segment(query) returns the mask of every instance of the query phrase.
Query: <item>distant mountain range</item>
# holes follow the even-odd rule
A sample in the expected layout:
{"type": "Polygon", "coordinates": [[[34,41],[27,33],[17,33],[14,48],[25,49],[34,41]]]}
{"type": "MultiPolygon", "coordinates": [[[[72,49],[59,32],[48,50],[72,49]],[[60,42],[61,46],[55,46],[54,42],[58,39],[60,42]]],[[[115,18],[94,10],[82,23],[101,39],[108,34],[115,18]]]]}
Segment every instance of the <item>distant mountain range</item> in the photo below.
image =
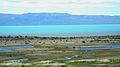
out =
{"type": "Polygon", "coordinates": [[[65,13],[27,13],[25,14],[0,14],[0,26],[6,26],[10,25],[8,26],[15,25],[73,25],[88,24],[120,24],[120,16],[116,16],[100,15],[73,15],[65,13]]]}

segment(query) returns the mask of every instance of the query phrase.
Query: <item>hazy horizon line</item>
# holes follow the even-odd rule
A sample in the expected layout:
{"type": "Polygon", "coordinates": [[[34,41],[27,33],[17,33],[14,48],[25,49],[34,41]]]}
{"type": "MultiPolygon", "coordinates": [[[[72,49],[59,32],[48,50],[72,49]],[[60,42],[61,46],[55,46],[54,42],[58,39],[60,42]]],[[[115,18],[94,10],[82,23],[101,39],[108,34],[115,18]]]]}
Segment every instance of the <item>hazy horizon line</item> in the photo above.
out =
{"type": "Polygon", "coordinates": [[[44,13],[48,14],[46,13],[51,14],[62,14],[75,15],[95,15],[108,16],[120,16],[120,15],[116,15],[108,14],[75,14],[64,12],[32,12],[20,13],[1,13],[0,11],[0,14],[13,14],[18,15],[27,14],[31,14],[29,13],[34,14],[40,14],[44,13]]]}

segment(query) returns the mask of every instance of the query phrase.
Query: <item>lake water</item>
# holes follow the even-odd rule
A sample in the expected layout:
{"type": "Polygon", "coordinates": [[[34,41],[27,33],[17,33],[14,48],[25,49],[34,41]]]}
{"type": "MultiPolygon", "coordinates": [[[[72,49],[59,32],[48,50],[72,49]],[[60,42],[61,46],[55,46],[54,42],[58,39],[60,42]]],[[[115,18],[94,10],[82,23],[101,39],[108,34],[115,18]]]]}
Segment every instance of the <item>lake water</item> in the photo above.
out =
{"type": "Polygon", "coordinates": [[[32,35],[47,36],[57,36],[72,35],[107,35],[114,34],[112,35],[116,34],[120,34],[120,24],[103,24],[101,25],[48,25],[32,26],[0,26],[0,35],[32,35]]]}
{"type": "Polygon", "coordinates": [[[20,49],[28,48],[32,48],[34,46],[8,46],[4,47],[0,47],[0,52],[8,52],[20,49]]]}
{"type": "Polygon", "coordinates": [[[71,47],[71,48],[75,50],[102,50],[111,49],[115,49],[120,48],[120,44],[95,44],[97,45],[93,45],[89,47],[73,47],[75,48],[71,47]]]}
{"type": "Polygon", "coordinates": [[[8,60],[3,62],[25,62],[29,60],[27,59],[15,59],[13,60],[8,60]]]}
{"type": "MultiPolygon", "coordinates": [[[[116,48],[120,48],[120,44],[96,44],[96,45],[91,45],[90,47],[74,47],[74,46],[68,46],[68,48],[71,48],[75,50],[103,50],[103,49],[116,49],[116,48]],[[73,47],[74,47],[74,48],[73,47]]],[[[10,52],[10,51],[13,51],[18,49],[24,49],[24,48],[33,48],[33,46],[6,46],[6,47],[0,47],[0,52],[10,52]]],[[[65,47],[67,47],[65,46],[65,47]]]]}

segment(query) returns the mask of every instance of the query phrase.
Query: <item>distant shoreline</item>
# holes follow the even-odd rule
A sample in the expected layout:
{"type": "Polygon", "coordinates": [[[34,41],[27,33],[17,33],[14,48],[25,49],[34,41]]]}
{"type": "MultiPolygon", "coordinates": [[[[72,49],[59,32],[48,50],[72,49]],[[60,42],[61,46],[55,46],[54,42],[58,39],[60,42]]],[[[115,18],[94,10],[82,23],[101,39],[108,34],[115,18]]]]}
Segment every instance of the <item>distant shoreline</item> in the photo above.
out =
{"type": "Polygon", "coordinates": [[[90,25],[116,25],[120,24],[120,23],[102,23],[104,24],[100,23],[98,24],[47,24],[35,25],[0,25],[1,26],[5,27],[6,26],[14,27],[19,26],[17,27],[24,26],[31,26],[35,27],[40,26],[55,26],[53,25],[58,26],[64,25],[67,26],[71,25],[76,26],[81,25],[85,26],[90,25]]]}
{"type": "Polygon", "coordinates": [[[54,36],[50,35],[0,35],[1,38],[2,36],[5,37],[11,36],[14,37],[19,36],[26,37],[24,36],[33,37],[90,37],[103,36],[120,36],[120,34],[111,34],[107,35],[109,34],[104,35],[106,34],[102,35],[103,34],[99,35],[76,35],[72,34],[74,35],[60,35],[62,36],[58,35],[52,35],[54,36]]]}

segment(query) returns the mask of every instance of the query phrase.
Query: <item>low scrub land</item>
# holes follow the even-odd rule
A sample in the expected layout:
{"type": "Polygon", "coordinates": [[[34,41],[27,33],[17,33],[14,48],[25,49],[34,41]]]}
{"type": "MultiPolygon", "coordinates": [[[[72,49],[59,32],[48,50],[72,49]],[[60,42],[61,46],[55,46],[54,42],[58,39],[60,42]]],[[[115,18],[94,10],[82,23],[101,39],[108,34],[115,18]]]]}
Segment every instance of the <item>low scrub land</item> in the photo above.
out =
{"type": "Polygon", "coordinates": [[[48,37],[30,36],[12,36],[8,35],[10,36],[0,36],[0,67],[4,66],[7,67],[107,67],[120,67],[120,35],[99,36],[77,36],[55,37],[48,37]]]}

